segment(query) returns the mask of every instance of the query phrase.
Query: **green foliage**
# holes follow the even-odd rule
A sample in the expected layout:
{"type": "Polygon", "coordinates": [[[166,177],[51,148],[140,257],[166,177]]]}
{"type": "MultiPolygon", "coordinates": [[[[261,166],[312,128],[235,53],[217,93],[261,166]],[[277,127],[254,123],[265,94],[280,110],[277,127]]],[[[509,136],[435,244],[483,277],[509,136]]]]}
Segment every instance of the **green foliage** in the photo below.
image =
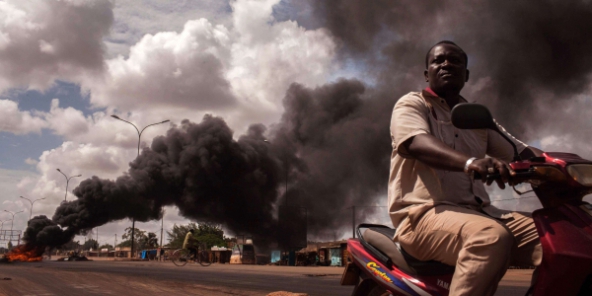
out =
{"type": "Polygon", "coordinates": [[[115,248],[112,245],[108,244],[104,244],[100,246],[99,249],[99,250],[104,249],[112,250],[115,248]]]}
{"type": "MultiPolygon", "coordinates": [[[[155,233],[150,232],[149,234],[145,231],[135,228],[134,235],[134,250],[152,249],[158,247],[158,240],[155,233]]],[[[119,247],[131,247],[131,227],[127,227],[125,232],[122,236],[122,242],[117,245],[119,247]]]]}
{"type": "Polygon", "coordinates": [[[209,248],[215,245],[220,246],[226,246],[226,243],[223,230],[219,224],[201,223],[198,225],[195,223],[191,223],[187,225],[174,225],[172,231],[167,231],[169,242],[167,246],[173,248],[181,248],[183,244],[186,235],[192,228],[194,231],[193,238],[201,243],[205,243],[209,248]]]}
{"type": "Polygon", "coordinates": [[[140,242],[140,246],[142,246],[142,249],[150,249],[157,248],[158,246],[158,241],[155,233],[150,232],[147,236],[143,237],[143,238],[140,242]]]}
{"type": "Polygon", "coordinates": [[[89,250],[92,248],[93,250],[97,250],[99,245],[97,241],[93,239],[88,239],[82,246],[82,250],[89,250]]]}
{"type": "MultiPolygon", "coordinates": [[[[146,233],[147,232],[134,227],[134,250],[140,250],[144,248],[144,246],[148,239],[146,233]]],[[[132,229],[133,228],[130,227],[126,228],[125,232],[122,236],[122,242],[116,246],[123,247],[131,247],[131,239],[132,229]]]]}

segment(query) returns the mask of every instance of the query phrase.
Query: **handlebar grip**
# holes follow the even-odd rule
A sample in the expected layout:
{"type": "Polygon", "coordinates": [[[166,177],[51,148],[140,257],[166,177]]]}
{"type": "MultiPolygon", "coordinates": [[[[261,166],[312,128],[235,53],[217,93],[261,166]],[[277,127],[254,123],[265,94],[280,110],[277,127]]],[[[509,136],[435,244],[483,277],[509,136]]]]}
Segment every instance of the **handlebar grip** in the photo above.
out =
{"type": "MultiPolygon", "coordinates": [[[[498,173],[493,173],[495,174],[487,174],[486,177],[486,181],[492,181],[500,178],[502,176],[498,173]]],[[[479,172],[473,171],[473,179],[482,179],[482,178],[479,172]]]]}

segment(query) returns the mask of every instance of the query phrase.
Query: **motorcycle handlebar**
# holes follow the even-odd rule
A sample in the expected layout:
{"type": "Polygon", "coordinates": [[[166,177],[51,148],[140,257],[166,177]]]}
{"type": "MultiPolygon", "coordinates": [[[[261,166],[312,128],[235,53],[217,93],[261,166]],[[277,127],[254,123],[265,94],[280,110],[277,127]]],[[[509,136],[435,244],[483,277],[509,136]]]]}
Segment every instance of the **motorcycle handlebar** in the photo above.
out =
{"type": "MultiPolygon", "coordinates": [[[[532,172],[528,171],[529,172],[516,172],[509,178],[513,181],[518,181],[514,183],[516,184],[522,182],[532,177],[532,172]]],[[[502,176],[498,173],[493,173],[495,174],[487,174],[486,177],[486,181],[493,181],[500,178],[502,176]]],[[[474,171],[473,174],[473,178],[476,179],[482,179],[481,175],[478,172],[474,171]]]]}

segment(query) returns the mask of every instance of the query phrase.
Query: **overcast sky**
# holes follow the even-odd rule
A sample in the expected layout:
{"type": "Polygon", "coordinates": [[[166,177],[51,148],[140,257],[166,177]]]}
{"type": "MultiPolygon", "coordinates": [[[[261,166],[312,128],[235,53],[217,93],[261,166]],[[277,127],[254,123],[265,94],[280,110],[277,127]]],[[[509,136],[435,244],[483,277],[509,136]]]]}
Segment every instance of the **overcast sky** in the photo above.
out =
{"type": "MultiPolygon", "coordinates": [[[[68,198],[75,198],[71,192],[83,179],[93,176],[112,179],[123,174],[137,154],[137,133],[133,127],[109,116],[114,115],[137,124],[140,129],[149,124],[166,120],[171,122],[148,128],[142,136],[142,146],[149,146],[152,139],[186,118],[198,123],[206,113],[222,116],[238,137],[246,132],[249,124],[262,123],[269,126],[279,121],[284,111],[282,101],[290,85],[294,82],[312,88],[343,78],[356,78],[371,87],[379,78],[368,74],[368,68],[353,55],[346,59],[340,53],[342,44],[317,19],[312,7],[299,1],[279,0],[119,0],[115,1],[99,0],[8,0],[0,2],[0,189],[0,210],[25,211],[15,216],[13,229],[24,230],[31,205],[21,195],[32,200],[46,198],[35,203],[33,213],[51,216],[66,194],[66,178],[55,169],[59,168],[68,176],[83,175],[70,180],[68,198]]],[[[529,142],[544,149],[548,147],[558,150],[574,148],[563,140],[561,130],[554,134],[535,137],[529,142]]],[[[125,220],[99,227],[99,242],[113,244],[115,234],[119,242],[124,228],[131,224],[125,220]]],[[[175,208],[166,208],[165,228],[190,222],[179,216],[175,208]]],[[[160,232],[160,221],[137,224],[139,229],[160,232]]],[[[476,81],[473,91],[491,82],[486,77],[476,81]]],[[[499,199],[514,197],[511,193],[495,191],[494,196],[499,199]]],[[[11,214],[0,211],[0,221],[11,219],[11,214]]],[[[500,204],[516,207],[517,201],[500,204]]],[[[4,229],[11,228],[11,222],[5,222],[4,229]]],[[[586,96],[581,104],[589,105],[586,96]]],[[[416,85],[423,82],[419,74],[416,85]]],[[[386,214],[375,219],[385,220],[386,214]]]]}

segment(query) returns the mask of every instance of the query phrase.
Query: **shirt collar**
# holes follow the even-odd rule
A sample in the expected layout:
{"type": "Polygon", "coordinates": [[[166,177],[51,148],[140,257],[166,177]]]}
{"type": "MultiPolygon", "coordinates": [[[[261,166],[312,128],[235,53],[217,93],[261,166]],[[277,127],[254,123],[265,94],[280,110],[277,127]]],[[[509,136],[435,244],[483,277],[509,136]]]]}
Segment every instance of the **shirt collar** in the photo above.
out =
{"type": "MultiPolygon", "coordinates": [[[[445,103],[444,99],[439,97],[430,87],[426,87],[422,92],[423,96],[426,97],[430,97],[436,99],[440,99],[436,101],[442,101],[440,102],[447,106],[449,106],[445,103]]],[[[462,103],[467,103],[468,101],[462,96],[460,96],[461,102],[462,103]]]]}

